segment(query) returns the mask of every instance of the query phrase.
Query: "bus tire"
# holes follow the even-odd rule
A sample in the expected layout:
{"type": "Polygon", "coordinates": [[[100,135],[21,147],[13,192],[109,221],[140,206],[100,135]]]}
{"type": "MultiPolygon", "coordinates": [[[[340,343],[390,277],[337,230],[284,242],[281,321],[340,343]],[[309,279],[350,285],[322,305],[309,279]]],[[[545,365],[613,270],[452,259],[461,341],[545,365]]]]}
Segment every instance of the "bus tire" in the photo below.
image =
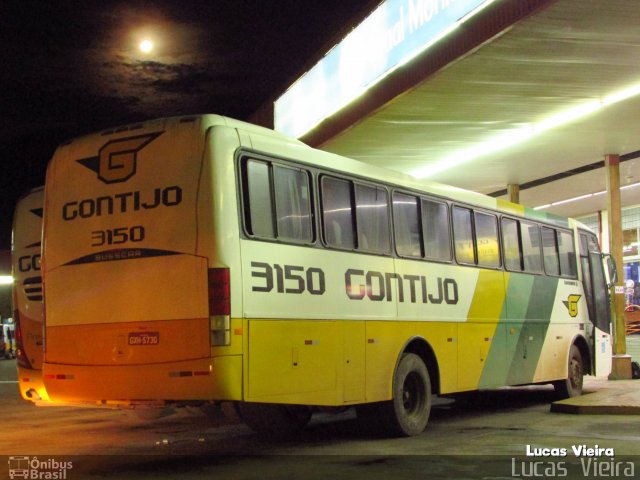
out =
{"type": "Polygon", "coordinates": [[[283,437],[300,433],[306,426],[310,420],[312,413],[311,409],[305,406],[241,402],[237,404],[237,409],[240,419],[254,431],[262,436],[274,438],[283,437]]]}
{"type": "Polygon", "coordinates": [[[582,356],[578,347],[574,343],[570,349],[569,353],[568,368],[568,374],[566,379],[555,382],[554,386],[557,396],[564,399],[582,395],[583,388],[584,366],[582,356]]]}
{"type": "Polygon", "coordinates": [[[361,410],[365,419],[377,416],[377,423],[386,433],[403,436],[415,436],[421,434],[426,427],[431,409],[431,383],[428,370],[424,362],[418,355],[411,353],[404,353],[401,358],[393,378],[393,397],[391,401],[367,405],[363,405],[361,410]]]}

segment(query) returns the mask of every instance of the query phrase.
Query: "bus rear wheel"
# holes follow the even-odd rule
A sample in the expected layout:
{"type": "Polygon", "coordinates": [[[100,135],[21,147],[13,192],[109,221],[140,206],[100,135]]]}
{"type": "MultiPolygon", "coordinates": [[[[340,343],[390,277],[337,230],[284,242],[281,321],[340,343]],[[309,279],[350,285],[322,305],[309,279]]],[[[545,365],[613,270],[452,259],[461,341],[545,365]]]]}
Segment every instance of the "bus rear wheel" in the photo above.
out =
{"type": "Polygon", "coordinates": [[[421,434],[426,427],[431,409],[431,383],[428,370],[423,361],[418,355],[411,353],[404,353],[401,358],[395,373],[393,381],[393,399],[390,401],[372,404],[360,405],[357,410],[360,418],[377,429],[381,429],[387,434],[406,436],[415,436],[421,434]]]}
{"type": "Polygon", "coordinates": [[[579,396],[582,394],[583,388],[584,366],[582,356],[578,347],[574,344],[572,345],[569,353],[568,370],[568,374],[566,379],[554,383],[554,387],[557,395],[561,398],[569,398],[579,396]]]}
{"type": "Polygon", "coordinates": [[[305,406],[241,402],[237,404],[237,410],[241,420],[257,433],[266,437],[284,437],[301,432],[311,419],[312,413],[311,408],[305,406]]]}

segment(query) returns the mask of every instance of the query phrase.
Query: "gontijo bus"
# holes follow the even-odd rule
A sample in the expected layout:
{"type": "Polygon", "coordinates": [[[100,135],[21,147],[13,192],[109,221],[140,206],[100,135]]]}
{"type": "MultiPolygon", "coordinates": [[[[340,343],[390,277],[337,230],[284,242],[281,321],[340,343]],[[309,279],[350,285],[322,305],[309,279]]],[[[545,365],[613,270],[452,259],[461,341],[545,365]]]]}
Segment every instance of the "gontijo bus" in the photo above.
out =
{"type": "Polygon", "coordinates": [[[610,349],[607,291],[596,236],[576,221],[554,217],[485,196],[413,178],[311,148],[267,129],[215,115],[163,119],[112,129],[70,141],[58,148],[47,170],[44,233],[44,273],[46,338],[44,372],[46,389],[53,400],[131,405],[233,401],[248,424],[258,430],[295,428],[307,423],[313,406],[357,406],[358,414],[397,434],[416,435],[426,427],[432,396],[507,385],[553,383],[563,396],[581,394],[583,374],[608,373],[610,349]]]}
{"type": "Polygon", "coordinates": [[[12,274],[14,279],[13,298],[16,344],[16,351],[19,389],[22,397],[35,403],[48,400],[42,378],[43,336],[43,302],[41,268],[41,247],[44,186],[31,190],[18,200],[14,212],[12,234],[12,274]]]}

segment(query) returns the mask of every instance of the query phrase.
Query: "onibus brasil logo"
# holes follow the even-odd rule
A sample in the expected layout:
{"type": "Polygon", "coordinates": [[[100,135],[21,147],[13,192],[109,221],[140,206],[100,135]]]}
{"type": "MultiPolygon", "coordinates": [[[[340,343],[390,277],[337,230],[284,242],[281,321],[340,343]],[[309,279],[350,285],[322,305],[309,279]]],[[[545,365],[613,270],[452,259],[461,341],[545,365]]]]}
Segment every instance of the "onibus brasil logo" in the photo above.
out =
{"type": "Polygon", "coordinates": [[[67,472],[73,468],[73,462],[69,461],[59,461],[52,458],[40,459],[36,456],[32,457],[26,456],[10,456],[8,460],[9,476],[10,479],[17,479],[21,478],[25,479],[42,480],[67,480],[67,472]]]}

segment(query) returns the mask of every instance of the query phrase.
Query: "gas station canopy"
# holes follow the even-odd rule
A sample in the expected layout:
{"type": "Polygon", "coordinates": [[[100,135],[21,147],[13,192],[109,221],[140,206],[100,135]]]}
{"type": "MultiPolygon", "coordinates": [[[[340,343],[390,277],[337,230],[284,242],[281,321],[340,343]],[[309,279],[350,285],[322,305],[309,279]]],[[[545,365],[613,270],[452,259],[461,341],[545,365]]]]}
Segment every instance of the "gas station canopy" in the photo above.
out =
{"type": "Polygon", "coordinates": [[[630,0],[386,0],[275,102],[274,109],[275,128],[314,146],[363,161],[506,199],[507,184],[520,185],[520,203],[553,213],[576,216],[606,209],[604,155],[619,153],[622,205],[640,204],[640,27],[640,2],[630,0]]]}

